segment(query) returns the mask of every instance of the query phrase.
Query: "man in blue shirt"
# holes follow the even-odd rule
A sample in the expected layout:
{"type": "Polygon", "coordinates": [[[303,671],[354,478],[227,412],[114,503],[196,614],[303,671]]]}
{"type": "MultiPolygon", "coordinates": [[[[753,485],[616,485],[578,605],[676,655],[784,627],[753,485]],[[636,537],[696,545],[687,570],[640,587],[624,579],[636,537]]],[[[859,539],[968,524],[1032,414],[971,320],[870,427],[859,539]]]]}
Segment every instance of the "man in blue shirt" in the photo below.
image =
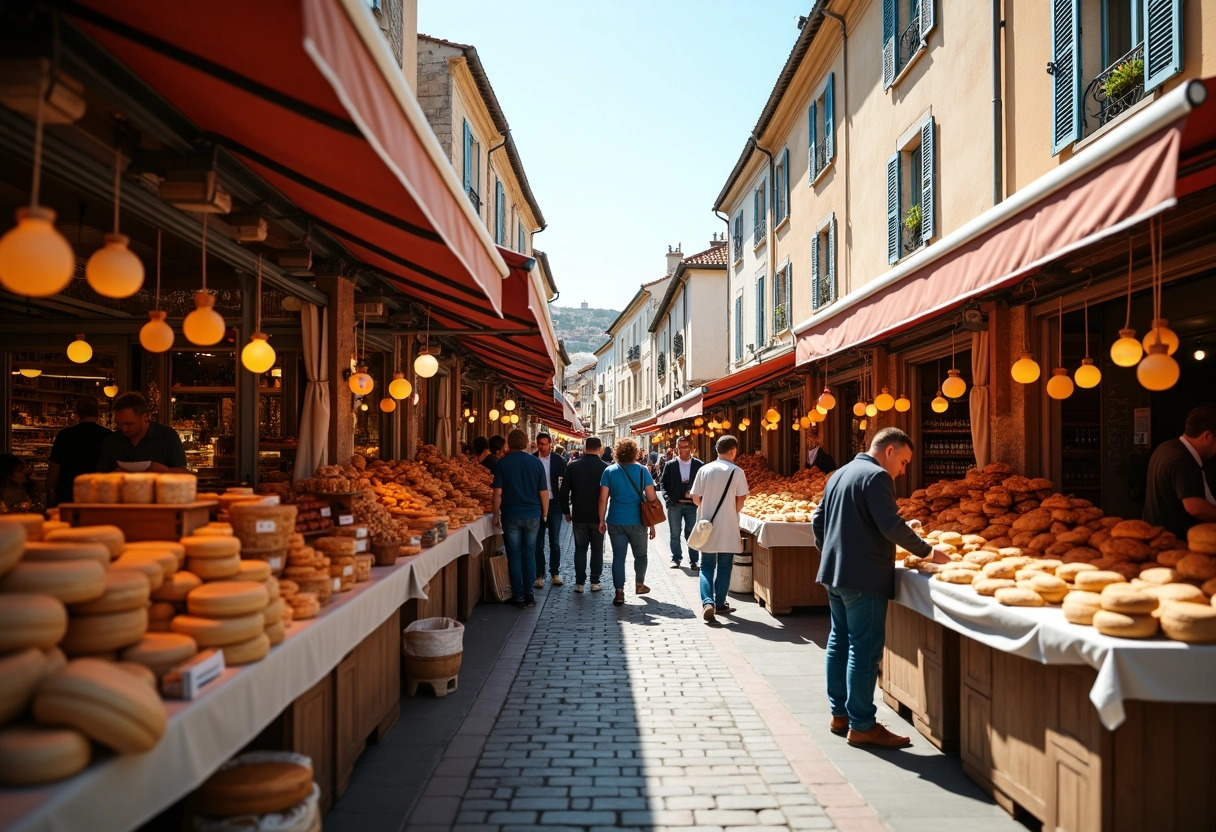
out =
{"type": "Polygon", "coordinates": [[[526,451],[528,439],[524,431],[515,428],[507,436],[508,453],[498,462],[493,481],[493,524],[503,530],[513,597],[511,603],[517,607],[536,606],[530,583],[533,576],[525,574],[524,555],[534,553],[539,526],[549,511],[549,488],[542,463],[526,451]]]}

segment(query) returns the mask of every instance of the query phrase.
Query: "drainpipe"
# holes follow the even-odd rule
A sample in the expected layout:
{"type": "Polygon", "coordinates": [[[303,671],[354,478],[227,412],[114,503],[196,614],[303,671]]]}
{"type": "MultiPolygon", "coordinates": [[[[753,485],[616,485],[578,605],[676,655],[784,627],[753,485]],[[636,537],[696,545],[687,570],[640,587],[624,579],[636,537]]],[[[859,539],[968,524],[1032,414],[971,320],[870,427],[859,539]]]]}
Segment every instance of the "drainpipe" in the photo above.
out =
{"type": "Polygon", "coordinates": [[[993,205],[999,204],[1003,199],[1003,125],[1001,46],[1001,30],[1004,25],[1002,18],[1002,0],[992,0],[991,9],[992,93],[993,171],[993,205]]]}
{"type": "MultiPolygon", "coordinates": [[[[842,149],[845,157],[842,171],[845,196],[844,235],[850,235],[851,199],[849,168],[852,159],[849,151],[851,130],[847,122],[850,113],[848,101],[848,85],[847,32],[845,20],[842,16],[824,8],[824,15],[834,20],[839,24],[841,31],[842,71],[842,103],[846,122],[842,149]]],[[[842,274],[845,286],[851,288],[851,257],[847,255],[844,259],[845,268],[842,274]]],[[[847,253],[850,247],[841,244],[840,249],[847,253]]],[[[840,257],[839,249],[836,256],[840,257]]]]}
{"type": "MultiPolygon", "coordinates": [[[[728,252],[727,256],[726,289],[727,297],[724,306],[726,313],[726,330],[727,338],[726,363],[724,376],[731,374],[731,349],[730,328],[730,318],[732,305],[731,300],[731,273],[733,266],[731,262],[732,256],[730,251],[731,239],[730,219],[718,211],[716,207],[711,209],[713,214],[725,223],[727,230],[728,252]]],[[[740,327],[742,322],[737,322],[740,327]]]]}
{"type": "MultiPolygon", "coordinates": [[[[769,203],[767,207],[768,221],[766,225],[766,246],[767,250],[766,267],[766,278],[771,286],[772,278],[775,274],[775,227],[777,223],[775,212],[776,201],[775,182],[775,160],[773,154],[759,144],[758,137],[752,134],[754,148],[768,157],[768,195],[769,203]]],[[[757,344],[757,353],[762,353],[765,345],[757,344]]],[[[771,302],[771,298],[766,297],[766,301],[771,302]]],[[[762,363],[758,357],[756,363],[762,363]]]]}

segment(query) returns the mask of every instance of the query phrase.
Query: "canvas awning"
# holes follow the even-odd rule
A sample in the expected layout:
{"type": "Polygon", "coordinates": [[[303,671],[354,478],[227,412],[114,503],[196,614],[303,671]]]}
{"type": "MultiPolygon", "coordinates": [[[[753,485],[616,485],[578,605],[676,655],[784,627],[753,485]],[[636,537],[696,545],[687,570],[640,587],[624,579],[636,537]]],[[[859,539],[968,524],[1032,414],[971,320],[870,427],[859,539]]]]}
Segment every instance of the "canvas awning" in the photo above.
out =
{"type": "Polygon", "coordinates": [[[718,379],[675,401],[656,416],[656,426],[662,426],[700,416],[705,411],[745,394],[758,387],[785,376],[793,370],[795,355],[793,351],[788,351],[779,356],[748,367],[730,375],[718,379]]]}

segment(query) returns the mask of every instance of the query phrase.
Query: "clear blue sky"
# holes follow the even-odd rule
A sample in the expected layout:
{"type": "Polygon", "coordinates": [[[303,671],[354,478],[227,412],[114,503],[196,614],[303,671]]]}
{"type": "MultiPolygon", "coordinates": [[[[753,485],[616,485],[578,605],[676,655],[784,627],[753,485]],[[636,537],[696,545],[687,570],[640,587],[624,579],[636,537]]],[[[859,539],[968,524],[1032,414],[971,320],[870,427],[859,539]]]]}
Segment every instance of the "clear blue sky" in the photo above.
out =
{"type": "Polygon", "coordinates": [[[797,36],[796,17],[809,11],[813,0],[527,0],[419,0],[419,32],[475,45],[512,129],[529,181],[549,227],[535,238],[535,246],[547,252],[561,296],[556,305],[623,308],[641,284],[663,276],[667,246],[682,243],[686,256],[708,248],[711,235],[727,228],[710,210],[756,121],[797,36]]]}

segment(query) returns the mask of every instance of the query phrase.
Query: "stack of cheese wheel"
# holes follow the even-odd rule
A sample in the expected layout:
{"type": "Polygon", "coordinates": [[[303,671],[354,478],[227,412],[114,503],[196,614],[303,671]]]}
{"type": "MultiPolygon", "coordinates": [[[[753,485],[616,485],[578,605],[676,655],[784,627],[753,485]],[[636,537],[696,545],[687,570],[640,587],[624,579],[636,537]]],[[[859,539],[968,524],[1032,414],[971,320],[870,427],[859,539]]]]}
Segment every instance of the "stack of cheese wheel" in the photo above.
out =
{"type": "Polygon", "coordinates": [[[240,540],[231,536],[190,536],[182,538],[181,542],[185,549],[187,560],[187,570],[195,574],[204,581],[210,581],[233,577],[239,574],[241,568],[240,547],[240,540]]]}
{"type": "Polygon", "coordinates": [[[129,504],[153,504],[156,500],[156,484],[159,476],[154,473],[124,473],[121,488],[121,502],[129,504]]]}
{"type": "Polygon", "coordinates": [[[158,679],[175,666],[192,658],[198,651],[198,646],[192,637],[181,633],[167,632],[149,632],[137,643],[123,650],[121,657],[122,661],[134,663],[147,667],[158,679]]]}
{"type": "Polygon", "coordinates": [[[329,602],[335,587],[334,579],[330,575],[330,559],[322,553],[310,546],[304,546],[299,549],[289,550],[285,567],[282,576],[295,582],[301,591],[313,593],[317,601],[323,606],[329,602]]]}
{"type": "Polygon", "coordinates": [[[178,541],[145,540],[141,541],[128,542],[123,549],[124,554],[133,551],[145,551],[170,552],[174,554],[177,559],[179,569],[185,568],[185,547],[178,541]]]}
{"type": "Polygon", "coordinates": [[[317,538],[313,543],[314,548],[324,553],[330,560],[329,574],[331,578],[335,579],[334,587],[336,591],[345,592],[354,587],[354,560],[356,552],[356,541],[353,537],[335,536],[317,538]]]}
{"type": "Polygon", "coordinates": [[[44,535],[44,541],[49,542],[86,543],[97,543],[106,546],[112,559],[117,558],[122,552],[126,542],[124,533],[119,527],[111,525],[93,525],[54,530],[44,535]]]}
{"type": "Polygon", "coordinates": [[[196,832],[230,832],[253,829],[272,829],[276,832],[309,832],[320,829],[319,789],[314,782],[311,762],[308,757],[290,752],[249,752],[228,762],[199,787],[186,801],[193,816],[188,818],[187,828],[196,832]]]}
{"type": "Polygon", "coordinates": [[[69,626],[59,646],[69,656],[92,656],[114,660],[118,651],[140,641],[147,632],[150,583],[144,572],[132,569],[111,569],[105,575],[104,593],[98,598],[69,605],[69,626]]]}
{"type": "Polygon", "coordinates": [[[203,581],[194,573],[184,570],[179,570],[167,578],[160,587],[152,591],[151,596],[152,603],[149,610],[149,632],[169,632],[172,618],[186,611],[186,599],[191,591],[202,585],[203,581]]]}
{"type": "Polygon", "coordinates": [[[195,501],[197,492],[197,476],[189,474],[163,473],[157,475],[156,486],[156,502],[162,504],[187,504],[195,501]]]}
{"type": "Polygon", "coordinates": [[[109,504],[120,502],[123,482],[123,473],[94,473],[78,475],[73,484],[74,502],[78,503],[109,504]]]}
{"type": "Polygon", "coordinates": [[[14,524],[21,525],[25,531],[26,541],[42,541],[46,522],[41,515],[28,513],[24,514],[15,513],[13,514],[0,514],[0,524],[14,524]]]}
{"type": "Polygon", "coordinates": [[[272,646],[280,643],[285,636],[285,632],[292,619],[290,608],[286,609],[280,595],[280,582],[271,573],[270,564],[266,561],[254,559],[246,560],[242,559],[240,574],[230,580],[250,581],[260,583],[266,588],[268,599],[267,605],[263,610],[264,631],[272,646]]]}
{"type": "Polygon", "coordinates": [[[137,676],[112,663],[89,658],[80,658],[72,661],[43,681],[35,696],[32,711],[35,720],[41,725],[73,728],[98,743],[120,753],[145,752],[155,746],[165,731],[167,719],[163,704],[155,690],[137,676]]]}
{"type": "Polygon", "coordinates": [[[234,536],[232,527],[229,523],[216,521],[212,521],[193,530],[192,534],[200,536],[234,536]]]}
{"type": "Polygon", "coordinates": [[[265,584],[259,581],[225,580],[206,583],[190,592],[186,599],[188,614],[174,617],[171,623],[172,631],[190,636],[200,648],[217,648],[223,651],[226,665],[237,665],[260,661],[270,650],[270,640],[265,632],[265,611],[270,601],[265,584]]]}

